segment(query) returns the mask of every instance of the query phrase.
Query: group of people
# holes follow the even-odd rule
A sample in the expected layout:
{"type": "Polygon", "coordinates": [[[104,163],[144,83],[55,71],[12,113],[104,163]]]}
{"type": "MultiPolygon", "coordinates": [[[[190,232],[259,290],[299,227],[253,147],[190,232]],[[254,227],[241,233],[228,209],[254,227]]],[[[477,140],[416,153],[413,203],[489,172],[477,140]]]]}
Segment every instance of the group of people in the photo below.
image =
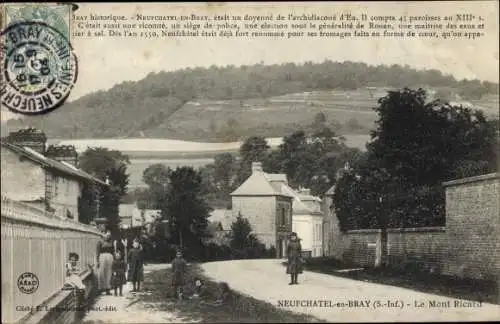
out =
{"type": "Polygon", "coordinates": [[[97,255],[96,270],[98,282],[98,288],[101,293],[105,293],[111,296],[111,289],[114,289],[114,294],[122,296],[122,292],[123,286],[127,281],[132,282],[133,288],[132,292],[136,292],[140,290],[140,284],[144,279],[144,265],[143,248],[138,238],[135,238],[132,243],[132,247],[128,250],[128,245],[126,240],[120,241],[117,240],[113,241],[111,233],[108,229],[104,234],[103,239],[97,244],[97,255]]]}
{"type": "MultiPolygon", "coordinates": [[[[140,290],[140,284],[144,279],[144,251],[139,239],[135,238],[132,243],[132,247],[128,250],[128,245],[126,240],[112,240],[111,232],[108,229],[104,234],[102,239],[97,246],[97,260],[95,270],[97,275],[99,292],[110,296],[113,288],[115,296],[123,296],[123,285],[128,281],[132,283],[133,288],[132,292],[136,292],[140,290]]],[[[303,264],[302,251],[300,240],[295,232],[292,231],[287,248],[287,261],[286,273],[290,275],[291,279],[289,285],[294,285],[298,284],[298,275],[303,272],[303,264]]],[[[182,299],[187,264],[179,250],[175,258],[172,262],[172,270],[173,274],[172,283],[176,297],[182,299]]],[[[80,271],[78,265],[79,255],[73,252],[69,254],[68,262],[66,266],[67,284],[74,287],[81,289],[85,288],[78,275],[80,271]]],[[[201,289],[201,280],[197,279],[195,285],[195,296],[197,291],[201,289]]]]}
{"type": "MultiPolygon", "coordinates": [[[[108,229],[104,234],[103,239],[97,244],[97,261],[96,266],[98,282],[98,288],[101,293],[111,294],[111,289],[114,289],[114,295],[123,296],[123,286],[127,281],[132,283],[133,288],[132,292],[136,292],[140,291],[140,285],[144,280],[144,249],[139,238],[135,238],[132,243],[132,247],[128,250],[128,245],[126,240],[112,240],[111,232],[108,229]]],[[[175,258],[172,262],[172,269],[173,273],[172,284],[176,297],[182,300],[183,290],[185,283],[185,275],[187,268],[187,263],[182,256],[182,252],[178,251],[175,258]]]]}

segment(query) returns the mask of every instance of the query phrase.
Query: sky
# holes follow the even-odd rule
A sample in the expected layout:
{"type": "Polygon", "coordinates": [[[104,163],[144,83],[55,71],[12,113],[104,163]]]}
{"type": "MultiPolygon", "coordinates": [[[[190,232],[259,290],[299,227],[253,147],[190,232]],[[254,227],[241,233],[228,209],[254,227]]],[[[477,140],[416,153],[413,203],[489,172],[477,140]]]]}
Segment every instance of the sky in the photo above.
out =
{"type": "Polygon", "coordinates": [[[438,69],[459,79],[466,78],[498,82],[499,76],[498,5],[498,1],[422,2],[354,2],[224,3],[211,4],[203,3],[110,3],[104,4],[80,3],[76,15],[123,15],[130,17],[140,13],[144,15],[187,15],[194,13],[199,15],[230,14],[248,15],[317,13],[324,16],[343,13],[364,14],[371,16],[405,15],[416,16],[454,15],[458,13],[470,13],[484,16],[486,37],[475,40],[412,39],[402,40],[368,38],[358,39],[303,38],[287,39],[246,38],[236,39],[210,38],[204,39],[161,39],[157,40],[125,38],[72,37],[71,41],[79,62],[78,80],[69,98],[70,101],[97,90],[105,90],[125,81],[138,81],[152,72],[177,70],[181,68],[201,66],[249,65],[261,62],[268,64],[291,62],[302,63],[306,61],[321,62],[327,59],[334,61],[360,61],[371,65],[386,64],[399,64],[421,69],[438,69]]]}

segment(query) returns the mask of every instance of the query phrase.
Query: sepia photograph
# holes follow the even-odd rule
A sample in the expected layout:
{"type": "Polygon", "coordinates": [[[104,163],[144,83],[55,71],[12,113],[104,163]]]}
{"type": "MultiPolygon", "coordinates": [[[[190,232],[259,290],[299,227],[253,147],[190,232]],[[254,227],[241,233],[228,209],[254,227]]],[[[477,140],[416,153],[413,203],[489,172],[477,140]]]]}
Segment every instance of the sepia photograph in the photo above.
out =
{"type": "Polygon", "coordinates": [[[499,5],[497,1],[319,2],[306,2],[4,3],[0,6],[1,226],[2,323],[226,323],[439,322],[500,321],[500,242],[499,5]]]}

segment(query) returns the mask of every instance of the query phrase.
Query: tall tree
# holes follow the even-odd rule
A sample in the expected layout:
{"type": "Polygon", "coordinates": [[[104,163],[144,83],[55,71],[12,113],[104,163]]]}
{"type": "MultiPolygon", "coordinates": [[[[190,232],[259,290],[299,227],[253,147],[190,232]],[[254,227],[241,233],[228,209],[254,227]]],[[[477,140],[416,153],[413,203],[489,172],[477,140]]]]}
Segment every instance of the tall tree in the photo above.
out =
{"type": "Polygon", "coordinates": [[[79,164],[80,168],[98,178],[109,183],[109,187],[102,194],[99,214],[101,218],[106,218],[108,227],[114,234],[118,230],[120,221],[119,216],[119,211],[118,207],[122,199],[126,194],[129,181],[129,176],[127,173],[127,166],[130,162],[128,157],[121,152],[116,150],[110,150],[106,148],[97,147],[88,149],[79,156],[79,164]]]}
{"type": "Polygon", "coordinates": [[[236,159],[232,154],[228,153],[223,153],[217,155],[214,160],[214,177],[215,185],[222,195],[227,195],[230,193],[236,174],[236,159]]]}
{"type": "Polygon", "coordinates": [[[149,166],[144,170],[143,175],[143,180],[148,186],[148,193],[149,199],[152,204],[152,208],[162,210],[163,214],[166,202],[165,200],[167,195],[169,183],[169,178],[172,170],[163,164],[154,164],[149,166]]]}
{"type": "Polygon", "coordinates": [[[206,234],[207,219],[211,210],[203,196],[203,185],[202,178],[199,172],[190,167],[181,167],[171,172],[169,177],[170,183],[166,199],[166,214],[171,225],[170,228],[172,232],[171,236],[182,247],[192,247],[200,242],[201,238],[206,234]]]}
{"type": "Polygon", "coordinates": [[[379,116],[377,123],[377,128],[372,135],[373,139],[369,146],[374,158],[379,159],[383,168],[388,170],[392,175],[400,177],[403,181],[416,185],[437,185],[456,176],[456,169],[464,161],[471,161],[484,166],[479,172],[484,173],[496,169],[494,151],[498,146],[495,130],[487,120],[481,111],[473,111],[464,107],[453,106],[437,101],[428,102],[426,92],[421,89],[417,90],[405,89],[401,91],[391,91],[384,97],[379,100],[379,106],[375,109],[379,116]]]}
{"type": "Polygon", "coordinates": [[[497,131],[493,123],[487,121],[482,112],[454,106],[438,101],[429,101],[424,90],[403,89],[399,91],[391,91],[384,97],[379,100],[377,128],[372,134],[372,141],[365,156],[359,160],[353,171],[358,177],[348,177],[337,183],[335,201],[340,222],[352,228],[369,228],[437,226],[444,224],[444,189],[440,184],[448,180],[496,171],[496,153],[499,147],[497,131]]]}

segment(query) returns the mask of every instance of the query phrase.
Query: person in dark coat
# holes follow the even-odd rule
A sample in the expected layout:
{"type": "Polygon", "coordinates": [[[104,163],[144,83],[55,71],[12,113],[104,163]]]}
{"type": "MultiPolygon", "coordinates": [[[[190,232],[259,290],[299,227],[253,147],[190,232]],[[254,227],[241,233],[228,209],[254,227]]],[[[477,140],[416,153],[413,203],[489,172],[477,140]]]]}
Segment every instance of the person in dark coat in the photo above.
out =
{"type": "Polygon", "coordinates": [[[172,285],[177,298],[182,300],[183,288],[185,281],[185,276],[187,264],[182,255],[181,251],[178,251],[175,257],[172,262],[172,273],[173,271],[172,285]]]}
{"type": "Polygon", "coordinates": [[[128,259],[129,264],[127,280],[132,282],[133,286],[132,292],[136,292],[140,290],[140,282],[144,280],[144,276],[143,261],[142,251],[140,248],[139,240],[135,239],[133,243],[132,247],[129,252],[128,259]]]}
{"type": "Polygon", "coordinates": [[[292,232],[290,236],[290,240],[287,249],[287,256],[288,260],[286,273],[291,275],[291,280],[290,285],[298,284],[298,274],[302,273],[302,250],[301,245],[296,233],[292,232]]]}
{"type": "Polygon", "coordinates": [[[120,296],[122,296],[122,290],[126,280],[125,279],[126,265],[124,261],[121,257],[121,253],[122,252],[119,251],[115,252],[115,258],[112,265],[112,270],[113,274],[112,279],[112,285],[114,289],[114,295],[117,296],[118,291],[120,296]]]}

